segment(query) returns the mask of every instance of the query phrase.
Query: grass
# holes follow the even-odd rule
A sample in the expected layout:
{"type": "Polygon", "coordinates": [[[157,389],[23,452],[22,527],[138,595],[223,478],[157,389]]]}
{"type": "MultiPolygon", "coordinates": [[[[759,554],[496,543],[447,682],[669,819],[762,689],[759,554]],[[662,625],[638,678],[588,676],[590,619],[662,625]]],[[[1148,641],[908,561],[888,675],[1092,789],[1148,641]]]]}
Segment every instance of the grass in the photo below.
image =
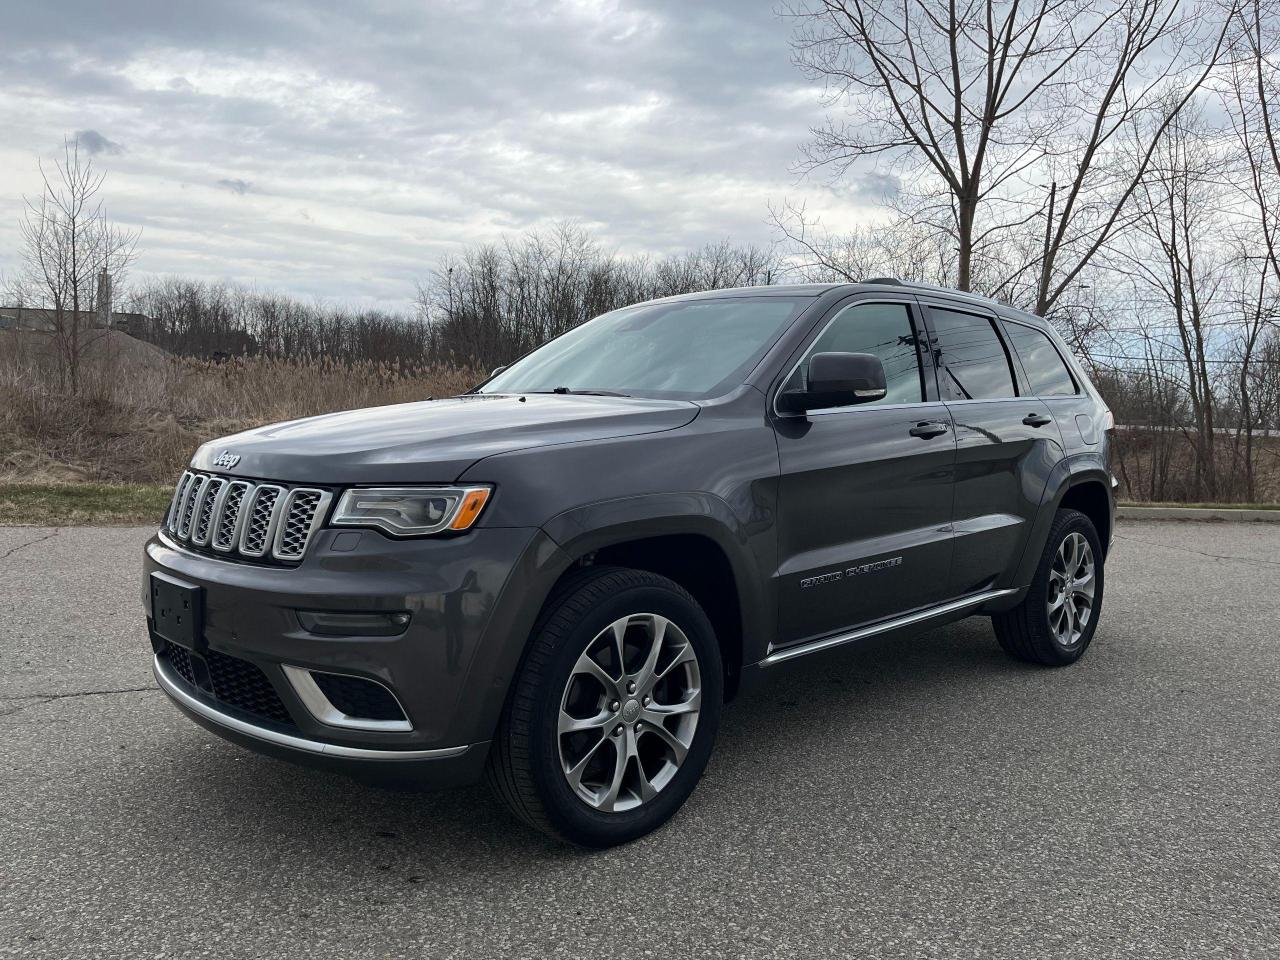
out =
{"type": "Polygon", "coordinates": [[[235,358],[219,363],[172,356],[117,331],[94,345],[99,349],[82,367],[78,393],[63,385],[60,366],[46,339],[26,332],[0,331],[0,482],[23,483],[49,482],[129,484],[173,484],[201,443],[265,424],[336,411],[457,395],[484,378],[478,371],[446,366],[405,367],[391,363],[365,362],[342,364],[326,358],[302,358],[289,361],[261,357],[235,358]]]}
{"type": "Polygon", "coordinates": [[[170,484],[54,483],[0,483],[0,526],[24,525],[49,526],[158,524],[169,505],[173,490],[170,484]]]}

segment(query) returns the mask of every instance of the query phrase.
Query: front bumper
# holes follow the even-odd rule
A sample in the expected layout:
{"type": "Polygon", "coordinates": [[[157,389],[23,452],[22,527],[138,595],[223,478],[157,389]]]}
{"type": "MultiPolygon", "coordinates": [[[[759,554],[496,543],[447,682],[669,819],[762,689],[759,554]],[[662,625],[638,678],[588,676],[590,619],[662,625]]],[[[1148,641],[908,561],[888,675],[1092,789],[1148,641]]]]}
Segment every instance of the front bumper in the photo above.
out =
{"type": "Polygon", "coordinates": [[[330,769],[357,777],[397,784],[443,786],[472,782],[482,774],[489,742],[454,747],[420,750],[394,750],[340,745],[293,735],[244,719],[222,709],[202,697],[171,672],[157,655],[153,660],[153,673],[161,690],[191,719],[206,729],[224,738],[264,754],[325,769],[330,769]]]}
{"type": "Polygon", "coordinates": [[[238,659],[261,671],[288,715],[270,719],[239,711],[180,673],[165,656],[165,643],[152,633],[156,682],[184,713],[213,733],[263,753],[359,775],[434,784],[458,783],[479,776],[509,685],[537,611],[532,599],[542,596],[562,567],[559,548],[537,529],[489,528],[448,539],[394,540],[372,531],[321,531],[301,564],[291,568],[261,566],[194,553],[157,534],[146,544],[142,601],[152,624],[150,576],[155,571],[201,589],[205,614],[199,640],[202,655],[238,659]],[[410,723],[408,730],[359,730],[325,724],[306,706],[284,671],[287,665],[371,679],[393,691],[410,723]],[[399,636],[324,636],[306,632],[298,611],[379,612],[409,611],[410,623],[399,636]]]}

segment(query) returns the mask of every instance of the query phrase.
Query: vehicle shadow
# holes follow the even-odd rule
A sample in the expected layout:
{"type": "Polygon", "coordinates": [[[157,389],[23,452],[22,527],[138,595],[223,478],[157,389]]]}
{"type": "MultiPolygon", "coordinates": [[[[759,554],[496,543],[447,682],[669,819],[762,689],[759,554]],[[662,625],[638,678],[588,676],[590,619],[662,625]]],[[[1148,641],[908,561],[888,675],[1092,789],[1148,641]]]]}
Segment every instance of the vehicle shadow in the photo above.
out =
{"type": "Polygon", "coordinates": [[[530,864],[579,862],[583,856],[634,857],[638,848],[686,845],[690,832],[714,835],[752,803],[769,804],[771,791],[788,802],[793,787],[786,781],[762,782],[748,772],[799,769],[803,780],[837,790],[849,788],[843,774],[815,760],[834,742],[873,741],[900,734],[943,699],[957,702],[1010,678],[1019,683],[1033,671],[1007,659],[996,645],[987,620],[974,619],[904,641],[869,641],[795,662],[733,703],[723,717],[717,750],[702,786],[668,828],[623,849],[593,855],[550,841],[517,821],[484,785],[439,792],[415,792],[369,786],[347,778],[261,757],[198,732],[171,742],[141,776],[110,786],[141,810],[165,809],[182,824],[182,847],[202,863],[241,856],[246,846],[284,873],[330,871],[350,881],[458,886],[476,882],[477,862],[488,877],[522,874],[530,864]],[[739,783],[752,779],[754,795],[743,797],[739,783]]]}

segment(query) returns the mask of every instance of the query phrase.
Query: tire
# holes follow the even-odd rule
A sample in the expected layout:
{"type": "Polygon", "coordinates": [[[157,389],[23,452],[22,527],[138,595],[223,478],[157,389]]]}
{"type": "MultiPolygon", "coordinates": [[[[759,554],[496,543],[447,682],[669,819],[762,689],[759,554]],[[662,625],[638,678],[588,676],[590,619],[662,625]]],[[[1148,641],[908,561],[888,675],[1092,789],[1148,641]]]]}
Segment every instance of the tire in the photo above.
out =
{"type": "Polygon", "coordinates": [[[1078,660],[1088,647],[1095,633],[1101,615],[1104,589],[1104,556],[1098,535],[1091,521],[1085,514],[1065,508],[1056,515],[1027,595],[1016,608],[992,616],[994,630],[1001,647],[1015,659],[1047,666],[1065,666],[1078,660]],[[1069,582],[1062,572],[1073,563],[1072,555],[1089,561],[1094,579],[1087,587],[1082,584],[1084,567],[1077,564],[1074,568],[1075,575],[1069,582]],[[1071,546],[1083,544],[1088,550],[1087,555],[1071,553],[1071,546]]]}
{"type": "Polygon", "coordinates": [[[723,678],[720,651],[710,622],[691,595],[672,580],[644,570],[602,566],[583,568],[550,597],[535,627],[503,712],[488,763],[487,778],[495,791],[521,820],[552,837],[585,847],[602,848],[632,841],[664,824],[692,793],[705,768],[713,746],[722,708],[723,678]],[[617,657],[619,632],[623,637],[620,667],[617,657]]]}

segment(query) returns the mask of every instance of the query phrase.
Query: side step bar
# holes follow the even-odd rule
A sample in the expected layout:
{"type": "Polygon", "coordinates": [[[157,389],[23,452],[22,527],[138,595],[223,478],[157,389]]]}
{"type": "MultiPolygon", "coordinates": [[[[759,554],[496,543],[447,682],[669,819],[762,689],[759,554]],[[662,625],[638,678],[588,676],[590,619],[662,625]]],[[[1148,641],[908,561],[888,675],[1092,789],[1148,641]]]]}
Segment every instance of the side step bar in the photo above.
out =
{"type": "Polygon", "coordinates": [[[987,591],[914,612],[904,616],[863,627],[853,631],[778,649],[771,645],[769,654],[759,665],[767,667],[812,653],[860,640],[981,605],[992,600],[1016,593],[1016,588],[987,591]]]}

